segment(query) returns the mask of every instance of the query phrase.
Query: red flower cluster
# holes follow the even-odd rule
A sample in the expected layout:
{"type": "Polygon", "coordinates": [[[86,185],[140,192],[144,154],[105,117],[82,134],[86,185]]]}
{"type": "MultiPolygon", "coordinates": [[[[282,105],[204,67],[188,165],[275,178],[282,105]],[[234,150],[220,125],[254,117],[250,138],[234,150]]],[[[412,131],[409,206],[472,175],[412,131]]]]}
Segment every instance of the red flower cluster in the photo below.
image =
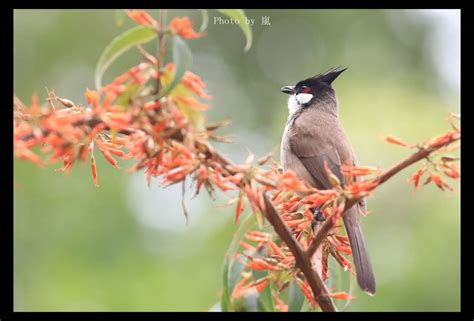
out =
{"type": "Polygon", "coordinates": [[[191,39],[199,38],[205,35],[204,33],[197,33],[197,32],[193,30],[193,26],[191,20],[187,17],[174,17],[170,23],[169,27],[177,34],[184,38],[191,39]]]}
{"type": "Polygon", "coordinates": [[[138,10],[134,9],[135,10],[126,10],[126,13],[131,19],[140,24],[150,26],[155,26],[157,25],[157,21],[150,16],[146,11],[142,10],[138,10]]]}

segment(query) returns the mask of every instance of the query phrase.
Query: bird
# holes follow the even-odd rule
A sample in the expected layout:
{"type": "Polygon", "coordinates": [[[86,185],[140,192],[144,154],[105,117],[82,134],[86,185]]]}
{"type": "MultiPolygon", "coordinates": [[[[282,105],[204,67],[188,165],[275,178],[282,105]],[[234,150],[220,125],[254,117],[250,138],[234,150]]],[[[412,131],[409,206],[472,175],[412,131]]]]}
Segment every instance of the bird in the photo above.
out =
{"type": "MultiPolygon", "coordinates": [[[[325,164],[338,178],[340,182],[344,183],[344,178],[341,172],[341,165],[357,166],[358,162],[350,142],[340,121],[338,113],[339,104],[332,84],[335,79],[347,69],[340,66],[298,82],[293,86],[283,86],[280,91],[289,95],[288,104],[289,113],[281,143],[280,160],[283,170],[291,170],[295,172],[299,179],[303,180],[313,187],[323,190],[332,188],[332,184],[327,175],[325,164]]],[[[360,217],[366,213],[366,199],[361,199],[357,204],[347,211],[343,217],[344,224],[349,240],[356,272],[357,281],[361,289],[369,295],[374,295],[376,290],[375,278],[369,257],[360,222],[360,217]]],[[[315,221],[325,220],[317,207],[313,211],[315,221]]]]}

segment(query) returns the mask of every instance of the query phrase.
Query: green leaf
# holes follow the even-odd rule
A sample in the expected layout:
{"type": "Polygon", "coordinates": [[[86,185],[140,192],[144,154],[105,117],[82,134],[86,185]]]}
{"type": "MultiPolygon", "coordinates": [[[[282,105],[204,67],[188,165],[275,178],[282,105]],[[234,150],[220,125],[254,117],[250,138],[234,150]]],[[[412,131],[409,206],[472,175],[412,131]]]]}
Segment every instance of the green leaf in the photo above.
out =
{"type": "Polygon", "coordinates": [[[249,50],[252,44],[252,31],[249,25],[246,20],[246,15],[243,9],[216,9],[217,11],[226,16],[235,20],[239,21],[239,26],[244,34],[244,35],[246,39],[246,44],[244,50],[247,51],[249,50]]]}
{"type": "Polygon", "coordinates": [[[199,30],[201,32],[205,31],[207,27],[209,18],[208,13],[209,12],[205,9],[199,9],[201,13],[202,18],[202,22],[200,27],[199,30]]]}
{"type": "Polygon", "coordinates": [[[161,90],[156,99],[159,99],[164,96],[171,92],[175,86],[179,84],[186,71],[190,69],[192,65],[192,55],[190,50],[185,41],[183,41],[180,37],[175,35],[173,38],[173,60],[175,69],[173,77],[171,81],[163,88],[161,90]]]}
{"type": "Polygon", "coordinates": [[[122,106],[126,106],[129,104],[129,100],[137,93],[140,88],[140,85],[130,82],[131,83],[127,84],[125,88],[120,95],[116,97],[115,104],[118,105],[122,106]]]}
{"type": "Polygon", "coordinates": [[[123,9],[115,9],[115,20],[117,27],[122,27],[124,23],[124,21],[125,13],[123,9]]]}
{"type": "Polygon", "coordinates": [[[302,308],[305,301],[305,298],[303,293],[294,280],[293,280],[291,281],[290,282],[289,288],[288,307],[288,311],[291,312],[297,312],[301,311],[302,308]]]}
{"type": "Polygon", "coordinates": [[[101,80],[104,73],[109,66],[113,62],[126,51],[137,44],[145,43],[150,41],[156,37],[156,32],[153,28],[146,26],[138,26],[128,30],[114,38],[102,53],[97,64],[95,72],[95,82],[97,90],[100,90],[101,86],[101,80]]]}
{"type": "Polygon", "coordinates": [[[242,301],[244,302],[241,308],[236,309],[238,313],[239,312],[262,312],[261,308],[260,307],[258,296],[255,294],[252,294],[245,296],[242,301]]]}
{"type": "MultiPolygon", "coordinates": [[[[258,297],[259,305],[262,311],[269,312],[275,312],[275,305],[271,291],[271,284],[269,284],[259,295],[258,297]]],[[[255,273],[256,279],[259,279],[268,275],[268,273],[260,271],[255,271],[260,273],[255,273]]]]}
{"type": "Polygon", "coordinates": [[[233,309],[232,304],[230,299],[230,295],[236,282],[236,277],[240,276],[239,265],[243,265],[239,260],[233,261],[233,256],[238,250],[240,245],[239,243],[247,231],[255,225],[256,220],[254,215],[249,215],[240,225],[238,229],[234,235],[234,237],[227,251],[224,262],[223,277],[223,291],[221,301],[221,307],[223,312],[232,311],[233,309]],[[236,274],[238,271],[239,275],[236,274]]]}
{"type": "Polygon", "coordinates": [[[264,224],[265,220],[265,218],[262,212],[260,211],[259,211],[254,214],[256,217],[259,229],[263,229],[264,224]]]}
{"type": "MultiPolygon", "coordinates": [[[[258,300],[260,311],[269,312],[275,312],[275,306],[271,291],[271,284],[269,284],[260,294],[259,292],[258,300]]],[[[268,276],[268,272],[264,271],[257,270],[253,270],[252,272],[254,276],[255,280],[257,280],[268,276]]],[[[264,257],[264,254],[267,250],[267,246],[262,246],[258,251],[259,257],[264,257]]]]}

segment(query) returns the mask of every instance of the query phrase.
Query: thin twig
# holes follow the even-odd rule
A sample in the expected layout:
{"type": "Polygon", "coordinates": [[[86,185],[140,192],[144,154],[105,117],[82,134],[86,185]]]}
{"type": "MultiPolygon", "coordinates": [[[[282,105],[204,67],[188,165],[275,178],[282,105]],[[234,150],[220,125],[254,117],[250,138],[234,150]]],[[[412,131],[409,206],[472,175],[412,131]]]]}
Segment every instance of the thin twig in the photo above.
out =
{"type": "Polygon", "coordinates": [[[147,60],[150,64],[155,65],[157,64],[157,59],[152,55],[145,50],[141,44],[136,44],[136,47],[140,53],[141,53],[145,60],[147,60]]]}
{"type": "Polygon", "coordinates": [[[158,43],[156,57],[156,69],[158,77],[157,76],[157,81],[154,94],[158,94],[161,88],[161,83],[160,79],[162,62],[164,57],[166,48],[165,45],[165,34],[164,29],[166,24],[167,10],[165,9],[161,9],[160,12],[160,17],[158,35],[158,43]]]}

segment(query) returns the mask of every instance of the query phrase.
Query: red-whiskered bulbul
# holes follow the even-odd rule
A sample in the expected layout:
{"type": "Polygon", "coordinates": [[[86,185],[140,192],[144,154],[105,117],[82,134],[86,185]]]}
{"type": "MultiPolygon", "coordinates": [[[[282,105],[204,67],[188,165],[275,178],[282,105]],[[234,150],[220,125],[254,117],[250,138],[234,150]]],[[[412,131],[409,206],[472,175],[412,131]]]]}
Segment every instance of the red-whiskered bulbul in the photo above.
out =
{"type": "MultiPolygon", "coordinates": [[[[294,86],[284,86],[281,91],[290,95],[288,102],[289,115],[281,143],[281,164],[285,170],[292,169],[299,177],[318,189],[328,189],[332,188],[324,166],[325,160],[330,168],[343,184],[344,178],[340,170],[342,164],[353,166],[357,165],[357,161],[351,145],[340,122],[338,115],[338,103],[335,92],[331,84],[346,68],[338,67],[299,82],[294,86]]],[[[346,212],[343,218],[352,251],[358,283],[362,290],[372,295],[375,293],[375,280],[359,220],[361,212],[366,213],[366,200],[362,199],[359,203],[346,212]]],[[[324,219],[319,212],[319,220],[324,219]]],[[[314,219],[318,220],[317,214],[314,219]]]]}

